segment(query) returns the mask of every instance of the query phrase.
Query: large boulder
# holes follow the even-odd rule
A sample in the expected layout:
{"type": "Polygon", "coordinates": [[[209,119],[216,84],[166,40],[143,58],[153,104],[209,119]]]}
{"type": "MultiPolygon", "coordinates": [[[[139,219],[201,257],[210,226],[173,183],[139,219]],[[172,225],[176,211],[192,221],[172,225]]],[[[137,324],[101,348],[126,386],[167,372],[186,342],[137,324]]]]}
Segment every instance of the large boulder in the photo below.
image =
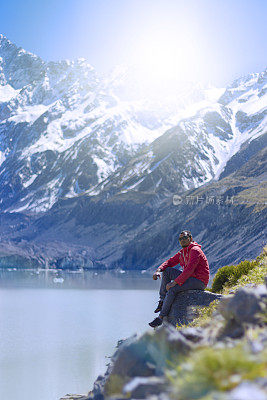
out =
{"type": "Polygon", "coordinates": [[[223,299],[220,304],[219,309],[221,313],[226,320],[235,320],[238,324],[249,323],[256,323],[260,321],[259,314],[264,311],[266,305],[267,291],[266,286],[262,285],[256,288],[250,288],[242,287],[238,289],[234,296],[228,296],[223,299]]]}
{"type": "Polygon", "coordinates": [[[222,295],[213,293],[208,291],[198,290],[189,290],[184,292],[178,293],[173,303],[169,314],[167,318],[168,322],[176,327],[176,324],[181,325],[185,325],[191,322],[190,313],[190,309],[193,307],[202,307],[207,306],[213,301],[222,298],[222,295]]]}
{"type": "Polygon", "coordinates": [[[191,349],[191,343],[179,332],[171,325],[165,325],[154,331],[145,333],[139,337],[135,335],[120,343],[118,349],[113,356],[111,360],[110,371],[111,374],[127,377],[133,377],[137,376],[142,377],[155,376],[161,376],[164,372],[166,365],[166,359],[171,360],[173,356],[184,355],[188,353],[191,349]]]}
{"type": "Polygon", "coordinates": [[[250,324],[256,325],[262,323],[263,315],[266,311],[267,307],[267,289],[265,285],[261,285],[257,287],[240,287],[234,295],[225,296],[219,305],[218,310],[224,318],[226,322],[224,327],[221,331],[219,336],[220,340],[226,337],[235,338],[239,338],[243,336],[245,332],[245,325],[250,324]]]}
{"type": "Polygon", "coordinates": [[[134,394],[135,398],[145,398],[149,395],[155,395],[162,392],[165,385],[164,373],[169,362],[174,362],[190,352],[192,348],[192,343],[188,340],[170,324],[166,324],[156,330],[148,332],[140,336],[135,335],[125,340],[119,341],[117,350],[111,359],[107,370],[104,376],[100,376],[95,383],[93,390],[89,393],[88,398],[92,400],[114,399],[122,398],[117,396],[129,396],[134,394]]]}

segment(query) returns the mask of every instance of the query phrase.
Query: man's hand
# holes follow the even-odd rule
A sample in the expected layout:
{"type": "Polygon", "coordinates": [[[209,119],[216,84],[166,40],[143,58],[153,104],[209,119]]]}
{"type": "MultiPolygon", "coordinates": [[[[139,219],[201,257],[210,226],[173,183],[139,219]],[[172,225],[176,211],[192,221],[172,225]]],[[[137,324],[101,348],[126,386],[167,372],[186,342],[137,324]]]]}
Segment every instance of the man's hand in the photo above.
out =
{"type": "Polygon", "coordinates": [[[175,286],[177,284],[174,280],[173,282],[171,282],[166,285],[166,289],[167,291],[171,288],[175,286]]]}
{"type": "Polygon", "coordinates": [[[153,280],[157,280],[159,278],[160,280],[161,276],[159,271],[156,271],[153,275],[153,280]]]}

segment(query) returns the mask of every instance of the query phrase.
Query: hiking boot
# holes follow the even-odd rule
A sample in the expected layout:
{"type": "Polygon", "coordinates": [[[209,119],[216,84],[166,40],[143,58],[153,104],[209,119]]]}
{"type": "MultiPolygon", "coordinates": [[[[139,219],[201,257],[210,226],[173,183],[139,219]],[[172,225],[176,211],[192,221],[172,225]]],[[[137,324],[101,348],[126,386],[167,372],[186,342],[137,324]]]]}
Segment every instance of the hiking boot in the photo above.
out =
{"type": "Polygon", "coordinates": [[[157,313],[161,311],[163,304],[163,300],[159,300],[158,305],[154,312],[155,313],[157,313]]]}
{"type": "Polygon", "coordinates": [[[155,318],[151,323],[150,321],[149,326],[151,326],[153,328],[157,327],[161,325],[162,325],[163,321],[160,317],[155,318]]]}

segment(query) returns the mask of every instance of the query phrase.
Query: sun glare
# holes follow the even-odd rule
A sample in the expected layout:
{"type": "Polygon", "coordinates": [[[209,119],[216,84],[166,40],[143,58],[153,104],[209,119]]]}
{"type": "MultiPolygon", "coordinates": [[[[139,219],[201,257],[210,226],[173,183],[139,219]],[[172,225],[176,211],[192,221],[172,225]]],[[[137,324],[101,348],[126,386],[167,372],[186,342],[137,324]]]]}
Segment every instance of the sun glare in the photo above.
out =
{"type": "Polygon", "coordinates": [[[136,49],[135,56],[138,79],[142,80],[145,85],[149,85],[166,87],[189,81],[194,81],[196,77],[196,66],[198,62],[197,57],[198,52],[191,38],[181,32],[180,33],[176,32],[176,35],[173,35],[164,33],[146,36],[136,49]]]}

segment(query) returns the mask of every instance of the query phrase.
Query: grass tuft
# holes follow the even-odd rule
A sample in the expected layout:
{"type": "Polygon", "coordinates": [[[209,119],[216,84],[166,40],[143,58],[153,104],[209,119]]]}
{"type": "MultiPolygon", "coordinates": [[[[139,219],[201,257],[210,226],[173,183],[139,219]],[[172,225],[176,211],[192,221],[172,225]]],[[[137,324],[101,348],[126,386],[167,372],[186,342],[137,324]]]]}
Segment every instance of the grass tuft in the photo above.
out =
{"type": "Polygon", "coordinates": [[[240,344],[234,348],[203,348],[194,352],[194,357],[185,359],[187,360],[175,368],[175,371],[167,375],[172,385],[173,391],[173,397],[180,400],[195,399],[200,399],[213,391],[227,391],[232,389],[244,380],[251,380],[265,376],[267,366],[266,357],[264,359],[264,354],[260,358],[244,351],[244,345],[240,344]]]}
{"type": "Polygon", "coordinates": [[[225,286],[231,287],[235,285],[242,275],[246,275],[253,269],[257,267],[259,263],[255,260],[251,261],[246,260],[236,265],[225,266],[219,269],[218,270],[214,278],[212,286],[212,292],[222,292],[225,286]]]}
{"type": "Polygon", "coordinates": [[[202,307],[193,307],[193,312],[197,314],[193,321],[188,324],[184,325],[179,325],[177,324],[176,328],[179,330],[183,328],[190,327],[202,327],[206,325],[210,320],[211,317],[213,313],[216,309],[220,301],[221,300],[215,300],[208,305],[210,306],[202,307]]]}
{"type": "Polygon", "coordinates": [[[267,246],[265,246],[262,253],[254,260],[250,261],[246,260],[241,262],[237,265],[233,265],[225,266],[219,269],[218,270],[214,278],[211,289],[215,293],[219,292],[223,292],[227,288],[231,288],[237,285],[237,284],[241,286],[251,282],[256,284],[263,283],[264,277],[267,273],[267,246]]]}

